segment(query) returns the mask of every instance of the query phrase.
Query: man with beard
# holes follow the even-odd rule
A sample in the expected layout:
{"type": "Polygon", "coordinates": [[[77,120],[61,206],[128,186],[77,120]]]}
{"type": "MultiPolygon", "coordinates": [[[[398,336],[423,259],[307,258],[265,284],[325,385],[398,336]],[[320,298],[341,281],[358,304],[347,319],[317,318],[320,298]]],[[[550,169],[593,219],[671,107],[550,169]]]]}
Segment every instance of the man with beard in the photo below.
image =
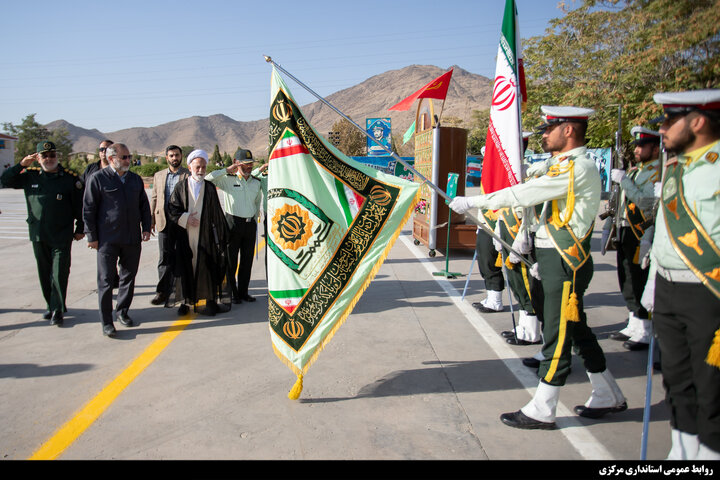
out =
{"type": "Polygon", "coordinates": [[[117,334],[113,324],[112,307],[112,286],[119,273],[119,282],[116,311],[118,322],[127,327],[132,326],[133,322],[128,313],[133,297],[135,280],[141,253],[141,241],[149,241],[151,233],[151,215],[148,200],[141,177],[129,170],[132,157],[125,144],[117,143],[107,148],[108,167],[104,168],[90,177],[86,186],[83,202],[83,217],[89,248],[97,249],[97,279],[100,315],[104,336],[113,337],[117,334]]]}
{"type": "Polygon", "coordinates": [[[84,185],[86,185],[88,180],[91,175],[104,168],[108,166],[107,156],[106,154],[107,148],[111,146],[114,143],[110,140],[106,139],[101,142],[99,146],[98,151],[99,161],[89,164],[86,168],[81,177],[84,185]]]}
{"type": "Polygon", "coordinates": [[[251,176],[254,160],[250,150],[238,149],[234,156],[234,163],[224,170],[216,170],[208,174],[206,179],[216,185],[224,194],[224,209],[230,230],[229,257],[229,263],[230,271],[234,274],[237,269],[237,278],[230,278],[232,290],[233,302],[239,305],[242,301],[254,302],[255,298],[248,294],[257,230],[256,218],[261,205],[262,197],[262,184],[259,179],[251,176]]]}
{"type": "Polygon", "coordinates": [[[156,172],[153,179],[153,186],[150,204],[152,215],[152,232],[157,231],[159,250],[158,272],[159,280],[156,289],[156,294],[150,303],[154,305],[161,305],[166,303],[170,295],[174,282],[175,245],[177,236],[175,223],[168,221],[167,212],[168,203],[176,185],[187,178],[189,170],[181,166],[182,158],[182,149],[175,145],[169,145],[165,151],[168,168],[156,172]]]}
{"type": "Polygon", "coordinates": [[[187,160],[191,175],[178,183],[171,196],[168,206],[168,217],[177,227],[177,272],[181,279],[184,301],[177,312],[181,315],[189,313],[189,304],[196,305],[199,300],[205,300],[205,306],[199,313],[211,316],[229,311],[229,307],[218,302],[223,283],[227,273],[227,266],[225,254],[229,237],[228,227],[220,204],[215,186],[204,179],[209,155],[203,150],[195,150],[189,154],[187,160]]]}
{"type": "Polygon", "coordinates": [[[43,318],[50,320],[50,324],[60,326],[63,322],[63,313],[67,311],[66,304],[66,295],[71,262],[71,249],[73,240],[83,239],[82,204],[83,185],[75,173],[64,169],[59,163],[54,142],[43,141],[37,144],[36,153],[25,157],[18,163],[4,172],[1,179],[4,186],[24,190],[28,212],[29,236],[32,243],[41,289],[47,308],[43,318]],[[40,163],[40,168],[29,166],[36,160],[40,163]]]}
{"type": "Polygon", "coordinates": [[[607,368],[604,353],[587,323],[587,317],[583,310],[583,295],[593,275],[593,265],[590,253],[590,241],[600,201],[600,176],[594,161],[586,154],[585,135],[589,116],[595,112],[587,108],[541,106],[544,117],[542,144],[545,152],[557,152],[547,163],[548,169],[545,175],[489,194],[472,197],[455,197],[449,207],[460,214],[472,207],[494,209],[509,207],[534,207],[536,218],[539,224],[535,238],[538,272],[544,293],[543,312],[543,358],[540,362],[538,373],[541,378],[532,400],[519,411],[501,414],[501,421],[509,426],[524,429],[554,429],[559,392],[570,372],[573,347],[582,359],[592,386],[592,393],[585,405],[576,406],[574,410],[578,415],[588,418],[597,418],[627,409],[627,403],[619,387],[607,368]]]}
{"type": "MultiPolygon", "coordinates": [[[[621,193],[617,213],[620,217],[619,243],[616,247],[617,265],[619,286],[629,312],[627,326],[622,330],[610,334],[609,338],[623,342],[623,347],[629,350],[646,350],[652,337],[652,327],[647,310],[640,303],[643,291],[647,280],[648,270],[641,267],[640,242],[646,227],[645,223],[653,217],[654,198],[654,184],[660,181],[659,154],[660,133],[636,125],[631,131],[634,139],[634,166],[627,171],[620,169],[613,169],[610,174],[612,181],[621,185],[621,193]]],[[[614,219],[610,217],[606,220],[603,230],[602,246],[606,244],[614,219]]]]}
{"type": "Polygon", "coordinates": [[[662,185],[655,191],[660,200],[650,257],[650,270],[642,301],[644,307],[652,312],[652,319],[660,349],[663,381],[671,414],[670,418],[672,446],[667,460],[720,460],[720,160],[720,90],[697,90],[685,92],[660,93],[654,94],[654,101],[664,107],[664,121],[659,129],[666,150],[676,156],[665,163],[662,185]]]}

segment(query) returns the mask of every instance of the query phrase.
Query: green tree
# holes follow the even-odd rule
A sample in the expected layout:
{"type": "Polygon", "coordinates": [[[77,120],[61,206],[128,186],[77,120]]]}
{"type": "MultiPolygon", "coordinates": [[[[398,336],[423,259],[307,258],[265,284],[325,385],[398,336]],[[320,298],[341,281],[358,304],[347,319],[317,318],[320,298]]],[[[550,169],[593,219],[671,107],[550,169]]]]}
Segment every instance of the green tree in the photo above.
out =
{"type": "Polygon", "coordinates": [[[587,0],[572,11],[562,4],[566,13],[562,18],[552,20],[545,34],[525,41],[523,50],[528,94],[527,108],[523,117],[523,124],[534,127],[541,123],[540,105],[574,105],[592,108],[596,110],[588,129],[589,146],[605,147],[614,145],[617,122],[618,105],[622,105],[623,121],[623,139],[630,141],[629,130],[636,125],[647,125],[648,121],[661,113],[661,107],[653,102],[653,93],[717,87],[720,81],[720,64],[717,60],[720,49],[720,0],[587,0]]]}
{"type": "Polygon", "coordinates": [[[470,128],[468,134],[467,149],[467,153],[473,155],[479,155],[486,141],[489,124],[489,109],[483,110],[472,110],[471,117],[470,128]]]}
{"type": "Polygon", "coordinates": [[[44,140],[49,140],[55,143],[57,150],[60,155],[60,160],[66,168],[72,149],[72,142],[69,137],[69,132],[65,129],[57,129],[51,132],[45,127],[39,124],[35,119],[36,114],[28,114],[18,126],[11,123],[3,123],[3,129],[9,134],[18,138],[16,145],[15,160],[17,163],[25,156],[36,152],[37,143],[44,140]]]}
{"type": "Polygon", "coordinates": [[[190,153],[194,150],[195,150],[195,147],[191,145],[186,145],[188,146],[182,146],[180,147],[182,152],[183,162],[184,165],[187,166],[187,158],[190,153]]]}
{"type": "Polygon", "coordinates": [[[209,162],[210,163],[214,165],[221,165],[222,163],[222,157],[219,150],[219,146],[216,144],[215,146],[209,162]]]}
{"type": "Polygon", "coordinates": [[[223,152],[222,158],[224,167],[229,167],[232,163],[232,157],[227,152],[223,152]]]}
{"type": "Polygon", "coordinates": [[[367,145],[366,136],[356,127],[347,120],[343,118],[332,126],[331,131],[335,132],[339,132],[339,141],[337,148],[346,155],[351,156],[363,156],[367,154],[367,145]]]}

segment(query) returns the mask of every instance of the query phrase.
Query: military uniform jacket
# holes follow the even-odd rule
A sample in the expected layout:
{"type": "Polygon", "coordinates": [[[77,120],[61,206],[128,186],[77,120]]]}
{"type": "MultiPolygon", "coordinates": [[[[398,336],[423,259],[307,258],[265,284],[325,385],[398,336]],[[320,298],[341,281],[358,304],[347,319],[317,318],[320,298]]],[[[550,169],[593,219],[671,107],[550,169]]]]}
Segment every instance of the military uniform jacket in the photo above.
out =
{"type": "MultiPolygon", "coordinates": [[[[672,159],[667,163],[668,173],[663,181],[662,202],[668,206],[672,216],[678,219],[688,218],[688,209],[692,214],[694,227],[683,236],[672,236],[668,230],[665,207],[659,209],[658,218],[654,225],[656,229],[651,252],[651,276],[659,268],[672,271],[690,270],[689,266],[678,253],[678,249],[689,247],[700,255],[715,259],[701,273],[720,283],[720,236],[720,159],[720,140],[694,151],[679,155],[676,160],[672,159]],[[670,165],[677,161],[682,169],[680,183],[669,173],[670,165]]],[[[700,278],[707,285],[708,280],[700,278]]]]}
{"type": "Polygon", "coordinates": [[[232,174],[228,174],[223,168],[212,172],[206,175],[205,179],[211,182],[220,190],[224,192],[224,212],[234,216],[244,218],[252,218],[256,217],[259,211],[263,197],[261,180],[250,175],[247,180],[242,175],[232,174]]]}
{"type": "MultiPolygon", "coordinates": [[[[584,238],[592,227],[599,208],[601,184],[599,172],[594,161],[588,157],[586,147],[582,146],[557,155],[548,161],[550,167],[545,175],[529,179],[524,183],[512,186],[489,194],[472,197],[474,205],[479,208],[496,210],[505,207],[529,207],[555,201],[560,219],[568,219],[568,226],[577,238],[584,238]],[[567,203],[572,178],[572,211],[567,203]],[[568,170],[571,160],[573,168],[568,170]]],[[[536,246],[540,248],[554,248],[543,221],[541,221],[536,234],[536,246]]],[[[544,210],[546,215],[552,215],[549,203],[544,210]]]]}
{"type": "Polygon", "coordinates": [[[17,189],[24,189],[28,213],[29,237],[31,241],[43,241],[55,246],[62,246],[72,241],[74,233],[83,233],[82,205],[83,187],[81,180],[74,172],[64,169],[59,163],[57,172],[51,173],[45,172],[39,167],[24,167],[18,163],[4,172],[1,179],[4,186],[17,189]]]}
{"type": "Polygon", "coordinates": [[[636,167],[631,168],[620,183],[622,190],[619,210],[621,217],[622,226],[629,226],[627,215],[626,208],[639,208],[646,219],[651,216],[655,201],[654,192],[654,184],[662,179],[660,177],[659,159],[645,162],[636,167]]]}
{"type": "Polygon", "coordinates": [[[99,241],[99,249],[105,244],[141,244],[141,225],[143,232],[151,232],[151,216],[148,197],[144,189],[144,184],[140,176],[132,172],[125,172],[125,183],[119,175],[109,166],[90,176],[85,189],[83,201],[83,219],[88,242],[99,241]]]}

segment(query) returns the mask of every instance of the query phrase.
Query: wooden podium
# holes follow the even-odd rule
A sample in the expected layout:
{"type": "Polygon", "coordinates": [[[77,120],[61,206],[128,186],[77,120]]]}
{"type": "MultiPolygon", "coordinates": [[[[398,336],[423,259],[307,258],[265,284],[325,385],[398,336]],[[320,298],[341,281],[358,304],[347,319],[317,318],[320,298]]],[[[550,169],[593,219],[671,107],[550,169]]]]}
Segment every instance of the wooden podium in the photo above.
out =
{"type": "MultiPolygon", "coordinates": [[[[415,157],[414,168],[443,191],[447,191],[448,173],[457,173],[459,177],[456,195],[461,196],[465,195],[467,147],[467,130],[454,127],[433,127],[415,134],[415,157]]],[[[424,244],[429,250],[429,255],[434,258],[436,249],[475,249],[476,239],[476,225],[465,225],[465,215],[452,214],[444,198],[426,184],[420,188],[421,200],[416,208],[413,218],[413,236],[416,245],[424,244]],[[448,227],[450,231],[448,246],[448,227]],[[447,224],[450,216],[451,225],[447,224]]],[[[416,125],[423,124],[416,121],[416,125]]]]}

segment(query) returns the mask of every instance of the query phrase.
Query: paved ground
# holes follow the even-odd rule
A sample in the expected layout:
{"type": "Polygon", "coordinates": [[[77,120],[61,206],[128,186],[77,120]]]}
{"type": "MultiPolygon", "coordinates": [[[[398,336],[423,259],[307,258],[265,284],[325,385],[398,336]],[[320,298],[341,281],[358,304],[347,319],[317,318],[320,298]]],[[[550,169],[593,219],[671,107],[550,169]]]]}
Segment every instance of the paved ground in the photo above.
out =
{"type": "MultiPolygon", "coordinates": [[[[74,244],[66,320],[63,328],[53,327],[41,318],[44,308],[27,233],[24,197],[20,191],[0,189],[0,421],[0,459],[26,459],[55,447],[53,457],[61,459],[342,460],[639,460],[646,387],[647,352],[629,352],[607,335],[623,326],[626,315],[615,277],[614,255],[599,255],[599,231],[593,236],[595,275],[585,299],[589,321],[607,355],[608,364],[628,399],[629,410],[598,421],[581,420],[571,410],[590,396],[590,385],[577,357],[567,385],[562,389],[556,431],[522,431],[503,426],[498,415],[519,409],[530,399],[538,378],[520,360],[537,352],[538,346],[517,347],[506,344],[498,333],[511,327],[510,312],[479,315],[470,304],[484,298],[484,284],[474,266],[465,298],[461,298],[467,277],[448,279],[431,273],[446,269],[443,251],[432,259],[425,248],[413,246],[409,225],[348,320],[308,372],[300,400],[291,402],[286,396],[296,377],[272,352],[267,323],[267,295],[262,250],[253,269],[251,292],[259,301],[235,306],[228,314],[179,321],[176,310],[150,305],[157,279],[157,241],[145,242],[131,315],[139,325],[128,329],[118,324],[117,339],[103,337],[97,311],[95,252],[87,249],[85,240],[74,244]],[[76,430],[60,430],[66,424],[76,430]]],[[[647,459],[664,459],[669,449],[668,411],[664,404],[660,374],[653,375],[647,459]]],[[[470,272],[472,251],[450,251],[450,272],[470,272]]]]}

